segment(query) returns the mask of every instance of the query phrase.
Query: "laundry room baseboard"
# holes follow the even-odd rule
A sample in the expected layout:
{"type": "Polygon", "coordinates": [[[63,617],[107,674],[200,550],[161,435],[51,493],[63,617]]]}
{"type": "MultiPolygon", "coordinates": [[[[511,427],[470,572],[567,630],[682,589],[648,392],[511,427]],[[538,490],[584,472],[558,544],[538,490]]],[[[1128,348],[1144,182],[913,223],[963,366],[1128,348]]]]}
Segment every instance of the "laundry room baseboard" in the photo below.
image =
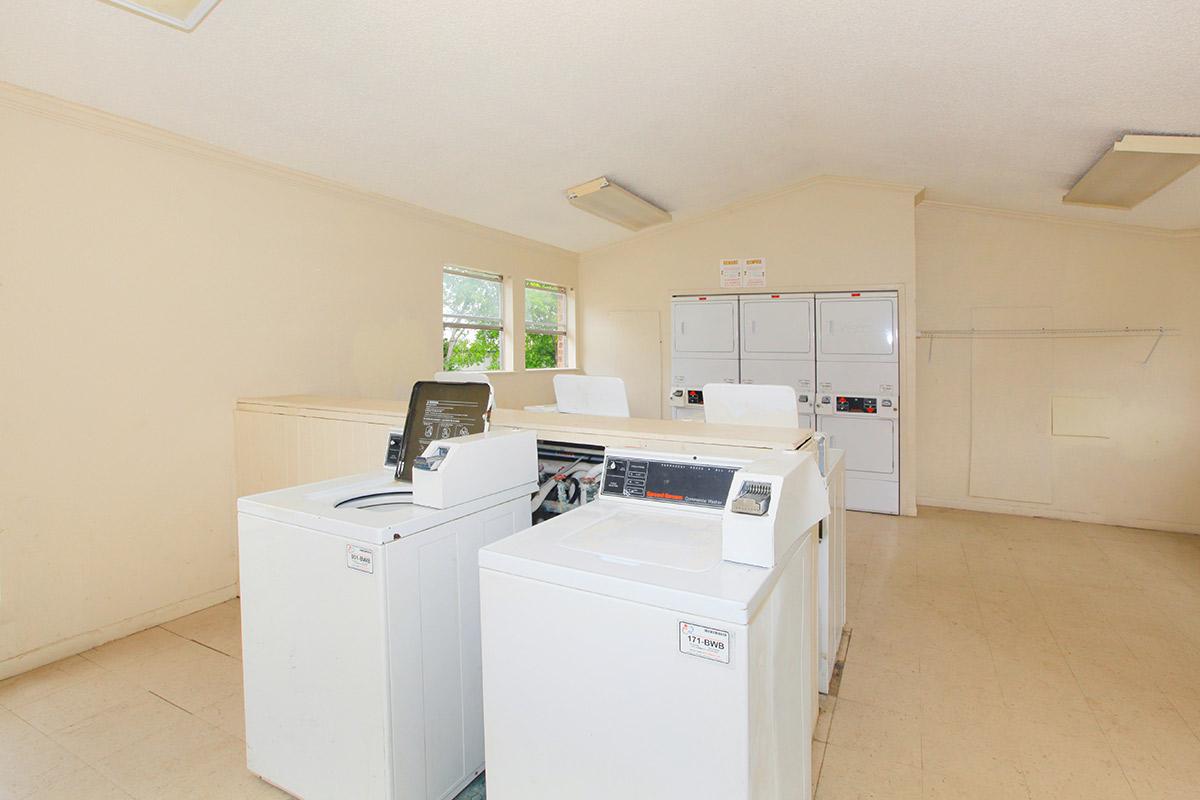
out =
{"type": "Polygon", "coordinates": [[[918,506],[925,506],[1031,517],[1037,517],[1141,529],[1193,534],[1200,534],[1200,523],[1174,522],[1136,518],[1114,517],[1042,507],[1035,507],[1007,501],[978,498],[946,498],[919,496],[917,500],[918,506]]]}
{"type": "Polygon", "coordinates": [[[62,640],[10,658],[0,662],[0,680],[29,671],[38,667],[81,653],[98,646],[228,600],[238,595],[238,583],[230,585],[62,640]]]}

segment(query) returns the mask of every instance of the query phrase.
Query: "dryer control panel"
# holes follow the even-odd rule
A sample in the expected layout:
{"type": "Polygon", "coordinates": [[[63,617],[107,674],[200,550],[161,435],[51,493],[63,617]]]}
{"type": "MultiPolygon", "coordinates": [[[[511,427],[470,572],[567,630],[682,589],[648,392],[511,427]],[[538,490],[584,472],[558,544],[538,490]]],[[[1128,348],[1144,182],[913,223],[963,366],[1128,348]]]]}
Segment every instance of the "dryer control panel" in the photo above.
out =
{"type": "Polygon", "coordinates": [[[693,408],[701,412],[704,402],[704,393],[702,388],[674,388],[668,396],[668,403],[672,406],[682,408],[693,408]]]}
{"type": "Polygon", "coordinates": [[[859,394],[841,394],[834,392],[824,391],[816,395],[815,407],[817,415],[824,416],[829,415],[859,417],[873,417],[894,419],[898,417],[898,400],[894,394],[881,393],[877,395],[859,394]]]}
{"type": "Polygon", "coordinates": [[[839,412],[873,414],[877,413],[878,403],[878,398],[870,397],[862,397],[836,396],[836,410],[839,412]]]}
{"type": "Polygon", "coordinates": [[[679,461],[632,457],[625,454],[606,455],[602,495],[715,509],[724,508],[734,474],[741,467],[703,462],[696,460],[679,461]]]}

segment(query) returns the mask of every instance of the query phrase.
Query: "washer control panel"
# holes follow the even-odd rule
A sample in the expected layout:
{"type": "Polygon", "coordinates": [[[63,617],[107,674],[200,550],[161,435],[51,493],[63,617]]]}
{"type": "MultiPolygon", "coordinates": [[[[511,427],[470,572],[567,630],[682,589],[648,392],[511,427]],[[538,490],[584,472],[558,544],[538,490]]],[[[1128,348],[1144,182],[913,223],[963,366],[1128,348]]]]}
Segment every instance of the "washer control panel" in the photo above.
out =
{"type": "Polygon", "coordinates": [[[693,461],[680,462],[651,459],[641,459],[609,455],[606,459],[602,495],[717,509],[724,508],[737,467],[693,461]]]}

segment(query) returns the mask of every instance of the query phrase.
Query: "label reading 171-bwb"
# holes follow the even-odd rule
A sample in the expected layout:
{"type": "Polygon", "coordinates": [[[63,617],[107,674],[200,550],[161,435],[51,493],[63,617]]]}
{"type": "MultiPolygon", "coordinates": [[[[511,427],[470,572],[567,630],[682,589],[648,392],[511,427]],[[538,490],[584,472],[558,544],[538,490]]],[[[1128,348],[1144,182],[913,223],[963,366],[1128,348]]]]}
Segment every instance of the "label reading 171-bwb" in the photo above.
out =
{"type": "Polygon", "coordinates": [[[353,545],[346,545],[347,568],[367,573],[373,573],[373,561],[374,551],[369,548],[353,545]]]}
{"type": "Polygon", "coordinates": [[[682,653],[728,664],[730,663],[730,635],[728,631],[712,628],[694,623],[679,621],[679,648],[682,653]]]}

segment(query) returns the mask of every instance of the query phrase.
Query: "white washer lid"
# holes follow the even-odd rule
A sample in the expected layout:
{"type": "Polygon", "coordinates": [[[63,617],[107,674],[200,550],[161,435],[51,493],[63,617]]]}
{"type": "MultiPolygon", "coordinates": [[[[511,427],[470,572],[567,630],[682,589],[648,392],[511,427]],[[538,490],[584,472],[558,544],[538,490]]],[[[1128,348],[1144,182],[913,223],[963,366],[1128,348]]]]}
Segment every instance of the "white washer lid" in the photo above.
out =
{"type": "Polygon", "coordinates": [[[721,559],[721,516],[697,511],[655,508],[635,509],[626,504],[598,502],[575,510],[491,544],[478,553],[481,568],[709,618],[747,625],[800,542],[772,569],[726,562],[721,559]]]}

